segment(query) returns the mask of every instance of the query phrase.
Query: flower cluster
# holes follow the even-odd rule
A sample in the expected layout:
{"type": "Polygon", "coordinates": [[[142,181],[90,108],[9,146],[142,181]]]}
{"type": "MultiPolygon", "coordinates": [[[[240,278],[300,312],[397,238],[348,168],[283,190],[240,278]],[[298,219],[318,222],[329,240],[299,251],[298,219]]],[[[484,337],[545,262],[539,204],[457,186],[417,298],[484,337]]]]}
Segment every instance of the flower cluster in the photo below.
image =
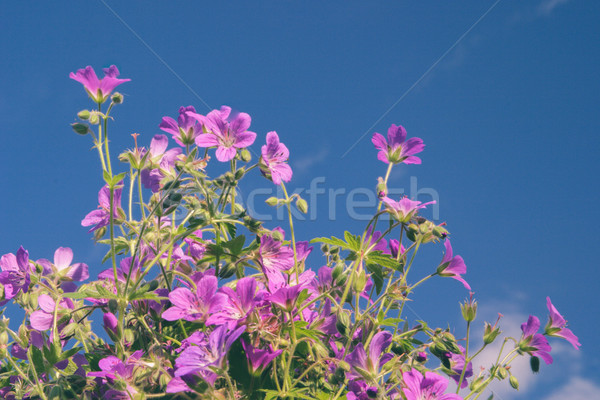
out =
{"type": "MultiPolygon", "coordinates": [[[[25,312],[24,323],[14,331],[8,319],[0,320],[0,350],[3,356],[0,395],[5,399],[64,398],[107,399],[263,399],[296,398],[334,399],[459,400],[481,392],[492,380],[508,378],[513,387],[516,378],[510,375],[510,362],[519,355],[551,363],[549,337],[563,338],[579,349],[580,344],[548,297],[549,320],[542,334],[535,315],[522,325],[522,334],[511,353],[487,370],[474,374],[473,359],[480,352],[469,349],[469,329],[476,316],[476,302],[472,299],[463,306],[468,339],[457,339],[449,329],[433,328],[419,321],[411,324],[403,308],[415,291],[433,277],[451,277],[471,289],[463,277],[468,271],[463,257],[454,254],[446,228],[418,214],[429,205],[405,197],[396,201],[386,196],[389,173],[396,164],[421,164],[416,154],[425,149],[421,138],[407,139],[404,127],[391,125],[386,139],[376,132],[372,140],[378,152],[378,159],[388,164],[386,179],[380,178],[381,200],[373,218],[359,235],[344,231],[343,237],[319,237],[309,241],[297,241],[291,207],[306,213],[306,203],[297,193],[289,197],[284,185],[293,179],[288,150],[275,131],[267,132],[255,165],[249,150],[258,137],[250,130],[251,116],[224,106],[205,115],[198,114],[193,106],[181,107],[177,119],[164,116],[158,127],[177,143],[172,149],[166,134],[152,134],[147,147],[138,146],[138,134],[134,134],[135,146],[119,155],[126,172],[113,171],[107,132],[111,109],[124,101],[111,91],[129,79],[118,79],[118,69],[112,65],[100,81],[91,66],[71,74],[71,78],[81,83],[98,108],[77,113],[81,120],[73,126],[77,133],[90,135],[98,152],[104,183],[98,194],[98,206],[80,221],[107,250],[103,260],[110,266],[94,275],[85,263],[75,263],[72,249],[58,247],[52,260],[31,260],[23,247],[0,258],[1,303],[19,305],[25,312]],[[288,209],[289,226],[267,228],[236,201],[236,186],[256,167],[268,181],[282,186],[284,197],[268,199],[267,204],[288,209]],[[437,268],[417,267],[413,260],[425,244],[442,246],[445,252],[437,268]],[[95,332],[90,319],[101,314],[104,332],[95,332]],[[324,262],[315,261],[313,244],[319,244],[324,262]],[[450,380],[456,383],[456,393],[447,393],[450,380]],[[112,102],[104,114],[100,106],[110,98],[112,102]]],[[[485,324],[484,347],[495,341],[500,328],[485,324]]]]}

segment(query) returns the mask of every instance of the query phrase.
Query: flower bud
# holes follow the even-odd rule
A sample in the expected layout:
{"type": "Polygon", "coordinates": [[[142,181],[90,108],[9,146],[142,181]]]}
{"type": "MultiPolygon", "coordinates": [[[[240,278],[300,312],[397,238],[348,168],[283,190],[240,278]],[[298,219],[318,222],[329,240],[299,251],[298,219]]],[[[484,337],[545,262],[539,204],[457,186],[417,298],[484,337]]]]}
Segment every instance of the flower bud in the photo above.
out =
{"type": "Polygon", "coordinates": [[[90,111],[86,109],[81,111],[77,114],[80,119],[85,120],[89,119],[90,115],[90,111]]]}
{"type": "Polygon", "coordinates": [[[240,159],[245,162],[250,162],[252,158],[251,153],[245,148],[241,150],[239,154],[240,154],[240,159]]]}
{"type": "Polygon", "coordinates": [[[131,329],[125,329],[124,333],[124,337],[126,346],[130,346],[135,340],[135,334],[133,330],[131,329]]]}
{"type": "Polygon", "coordinates": [[[308,210],[308,206],[307,201],[301,198],[298,198],[296,202],[296,206],[298,209],[300,211],[305,214],[306,214],[308,210]]]}
{"type": "Polygon", "coordinates": [[[509,384],[510,382],[511,387],[517,390],[519,389],[519,384],[517,378],[511,375],[509,379],[509,384]]]}
{"type": "Polygon", "coordinates": [[[537,373],[539,372],[540,365],[540,361],[538,357],[534,356],[533,355],[530,359],[530,365],[532,372],[537,373]]]}
{"type": "Polygon", "coordinates": [[[276,197],[272,196],[273,197],[270,197],[265,201],[267,205],[273,206],[277,205],[279,201],[276,197]]]}
{"type": "Polygon", "coordinates": [[[149,284],[149,291],[153,291],[157,289],[159,284],[157,280],[152,280],[149,284]]]}
{"type": "Polygon", "coordinates": [[[242,167],[242,168],[236,170],[235,174],[234,176],[236,180],[240,180],[245,174],[245,168],[242,167]]]}
{"type": "Polygon", "coordinates": [[[277,230],[273,230],[272,232],[272,236],[274,240],[279,241],[281,241],[280,242],[284,240],[284,236],[281,232],[277,230]]]}
{"type": "Polygon", "coordinates": [[[353,288],[355,292],[361,292],[365,289],[367,280],[366,274],[364,270],[359,271],[361,272],[357,272],[354,276],[353,284],[353,288]]]}
{"type": "Polygon", "coordinates": [[[343,336],[346,332],[351,323],[350,318],[347,313],[343,312],[341,312],[337,315],[336,322],[336,328],[338,332],[343,336]]]}
{"type": "Polygon", "coordinates": [[[484,343],[487,345],[491,344],[497,337],[501,332],[499,328],[494,325],[494,326],[485,321],[485,325],[483,339],[484,343]]]}
{"type": "Polygon", "coordinates": [[[78,134],[81,135],[87,135],[89,132],[89,127],[87,124],[79,123],[75,123],[71,124],[72,129],[78,134]]]}
{"type": "Polygon", "coordinates": [[[376,187],[376,192],[378,197],[381,198],[387,196],[388,192],[387,186],[384,181],[380,176],[378,179],[378,183],[376,187]]]}
{"type": "Polygon", "coordinates": [[[117,335],[118,321],[116,317],[113,313],[109,312],[108,312],[104,314],[103,318],[104,328],[107,332],[107,333],[115,335],[115,337],[119,337],[117,335]]]}
{"type": "Polygon", "coordinates": [[[122,104],[123,102],[123,96],[121,93],[115,92],[111,97],[111,101],[115,104],[122,104]]]}
{"type": "Polygon", "coordinates": [[[471,293],[471,295],[470,300],[466,300],[461,306],[461,309],[462,315],[466,322],[471,322],[476,319],[477,307],[477,302],[473,300],[473,296],[472,298],[473,293],[471,293]]]}
{"type": "Polygon", "coordinates": [[[108,302],[108,307],[111,312],[112,313],[116,313],[118,309],[118,304],[116,300],[114,299],[110,299],[108,302]]]}
{"type": "Polygon", "coordinates": [[[471,381],[470,387],[471,391],[476,393],[482,391],[485,387],[485,380],[483,376],[481,376],[471,381]]]}
{"type": "Polygon", "coordinates": [[[497,373],[500,378],[505,380],[508,375],[508,370],[504,367],[500,366],[502,367],[498,367],[497,373]]]}
{"type": "Polygon", "coordinates": [[[440,226],[436,226],[433,230],[433,234],[437,237],[442,239],[447,237],[449,233],[446,229],[440,226]]]}
{"type": "Polygon", "coordinates": [[[332,280],[335,281],[339,278],[338,277],[342,274],[344,268],[342,264],[338,264],[333,268],[332,273],[332,280]]]}

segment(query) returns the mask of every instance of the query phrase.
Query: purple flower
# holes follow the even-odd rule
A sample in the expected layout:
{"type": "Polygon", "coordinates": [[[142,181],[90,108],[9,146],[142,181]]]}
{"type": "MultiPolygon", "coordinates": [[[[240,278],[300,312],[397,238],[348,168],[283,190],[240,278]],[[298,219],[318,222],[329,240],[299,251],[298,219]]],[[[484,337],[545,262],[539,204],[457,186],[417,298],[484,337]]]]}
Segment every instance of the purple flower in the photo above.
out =
{"type": "MultiPolygon", "coordinates": [[[[209,367],[213,366],[219,368],[224,368],[228,351],[231,346],[244,331],[246,327],[241,327],[231,332],[229,332],[226,326],[220,326],[210,333],[208,340],[199,345],[192,345],[183,350],[175,362],[176,367],[175,376],[179,377],[190,374],[200,373],[204,379],[207,373],[209,377],[214,374],[209,367]]],[[[215,375],[214,378],[210,383],[214,383],[215,375]]]]}
{"type": "MultiPolygon", "coordinates": [[[[137,257],[132,264],[133,257],[126,257],[119,262],[119,267],[117,270],[117,278],[119,282],[125,283],[127,280],[127,276],[131,273],[132,276],[131,279],[137,280],[142,271],[141,270],[141,265],[145,261],[144,257],[141,262],[137,257]]],[[[114,282],[114,271],[112,267],[101,271],[98,275],[98,279],[105,279],[114,282]]]]}
{"type": "Polygon", "coordinates": [[[3,272],[0,272],[0,283],[4,285],[4,293],[5,301],[0,303],[0,305],[13,298],[21,291],[25,293],[28,291],[31,280],[30,279],[31,266],[30,265],[28,252],[21,246],[18,250],[16,256],[11,253],[5,254],[0,260],[0,268],[3,272]]]}
{"type": "MultiPolygon", "coordinates": [[[[448,359],[450,363],[450,369],[455,373],[449,376],[458,384],[464,367],[465,367],[465,358],[464,353],[465,349],[459,345],[459,349],[461,350],[461,354],[449,353],[445,355],[448,359]]],[[[470,361],[467,365],[464,376],[464,378],[461,384],[461,388],[464,388],[468,385],[467,378],[473,376],[473,371],[472,364],[470,361]]]]}
{"type": "Polygon", "coordinates": [[[57,306],[56,302],[48,294],[41,294],[38,298],[38,303],[41,309],[33,312],[30,317],[31,327],[39,331],[45,331],[53,327],[54,319],[54,314],[56,308],[57,310],[57,317],[59,318],[67,314],[71,314],[74,309],[74,304],[71,299],[67,298],[61,299],[57,306]]]}
{"type": "Polygon", "coordinates": [[[189,236],[184,239],[184,241],[188,246],[185,251],[187,255],[191,257],[197,261],[203,258],[206,251],[206,247],[205,242],[201,241],[202,237],[202,230],[197,230],[189,236]]]}
{"type": "Polygon", "coordinates": [[[551,302],[550,298],[547,296],[547,306],[550,313],[548,322],[545,328],[545,333],[550,336],[560,337],[566,340],[573,345],[574,349],[579,349],[580,344],[577,337],[573,333],[570,329],[566,328],[567,322],[557,310],[551,302]]]}
{"type": "MultiPolygon", "coordinates": [[[[99,205],[99,209],[91,212],[87,214],[80,224],[83,226],[94,226],[87,232],[92,232],[98,229],[110,225],[110,190],[107,184],[99,191],[98,197],[99,205]]],[[[119,214],[118,210],[121,208],[121,201],[122,187],[114,188],[113,203],[113,219],[119,219],[119,214]]]]}
{"type": "Polygon", "coordinates": [[[444,394],[448,385],[448,381],[441,376],[429,371],[425,372],[425,377],[418,371],[413,369],[413,370],[403,373],[403,378],[405,386],[403,390],[406,400],[463,400],[463,398],[456,394],[444,394]]]}
{"type": "Polygon", "coordinates": [[[269,301],[274,304],[278,305],[286,311],[290,312],[294,309],[296,301],[300,293],[304,287],[303,285],[296,285],[291,287],[282,287],[278,289],[272,294],[269,297],[269,301]]]}
{"type": "Polygon", "coordinates": [[[104,394],[104,398],[109,399],[132,399],[138,392],[136,388],[132,386],[130,381],[132,381],[134,368],[142,366],[139,361],[143,353],[140,349],[131,355],[125,362],[114,356],[109,356],[102,359],[97,363],[101,370],[88,372],[88,376],[100,378],[103,384],[112,383],[117,380],[124,380],[127,386],[122,390],[117,390],[113,389],[109,390],[104,394]]]}
{"type": "Polygon", "coordinates": [[[280,242],[276,240],[270,235],[264,235],[260,237],[259,257],[259,261],[265,273],[268,277],[270,273],[291,269],[294,264],[294,257],[293,250],[287,246],[282,246],[280,242]]]}
{"type": "Polygon", "coordinates": [[[150,145],[149,154],[150,168],[146,168],[142,170],[140,176],[143,184],[146,188],[150,189],[155,193],[160,190],[160,181],[171,173],[174,169],[176,159],[182,152],[180,148],[176,148],[168,150],[168,139],[166,135],[158,134],[153,137],[150,145]]]}
{"type": "Polygon", "coordinates": [[[380,231],[376,231],[373,233],[372,227],[369,227],[367,231],[365,240],[369,245],[374,247],[369,251],[380,251],[385,252],[387,249],[387,240],[381,236],[383,235],[380,231]]]}
{"type": "Polygon", "coordinates": [[[235,116],[231,115],[231,108],[224,106],[219,110],[213,110],[204,117],[198,114],[191,112],[187,112],[187,115],[202,123],[210,133],[201,134],[196,137],[195,142],[198,147],[212,147],[217,146],[216,157],[220,162],[225,162],[233,159],[237,153],[237,149],[247,147],[253,144],[257,134],[246,130],[250,127],[251,119],[249,115],[245,113],[240,113],[235,116]]]}
{"type": "MultiPolygon", "coordinates": [[[[404,246],[400,244],[400,242],[399,241],[395,239],[391,239],[389,242],[389,253],[393,258],[397,258],[398,256],[398,251],[400,251],[400,255],[404,254],[405,250],[404,246]]],[[[387,250],[383,252],[387,254],[387,250]]]]}
{"type": "Polygon", "coordinates": [[[461,276],[461,274],[465,274],[467,272],[467,268],[462,257],[457,255],[453,257],[453,252],[449,238],[445,242],[446,252],[440,265],[437,270],[439,275],[443,277],[451,277],[457,280],[463,284],[467,290],[471,290],[470,286],[461,276]]]}
{"type": "Polygon", "coordinates": [[[382,354],[384,350],[388,348],[392,341],[392,336],[389,332],[381,331],[374,335],[370,342],[368,356],[362,343],[359,343],[351,353],[345,358],[352,368],[348,375],[351,378],[363,378],[368,376],[374,379],[378,376],[380,367],[394,357],[391,353],[382,354]]]}
{"type": "Polygon", "coordinates": [[[292,171],[290,166],[286,162],[289,157],[289,150],[284,144],[279,142],[279,137],[275,131],[267,132],[266,141],[266,145],[263,145],[261,149],[262,156],[259,164],[262,174],[269,179],[273,181],[276,185],[280,185],[282,181],[289,182],[292,177],[292,171]]]}
{"type": "Polygon", "coordinates": [[[55,272],[67,280],[74,281],[82,281],[89,278],[88,266],[83,263],[78,263],[71,265],[73,258],[73,253],[71,249],[67,247],[60,247],[55,251],[54,258],[54,263],[52,264],[49,260],[43,259],[36,261],[43,266],[45,275],[55,272]]]}
{"type": "Polygon", "coordinates": [[[540,329],[540,322],[537,317],[530,315],[527,322],[521,325],[522,332],[522,336],[519,342],[519,346],[520,350],[529,354],[543,359],[547,364],[551,364],[553,361],[553,357],[548,353],[551,351],[551,347],[548,342],[545,336],[536,332],[540,329]]]}
{"type": "Polygon", "coordinates": [[[412,217],[416,214],[418,210],[424,208],[428,205],[435,204],[435,201],[430,202],[422,204],[420,201],[415,201],[411,200],[407,197],[402,197],[399,201],[395,201],[390,198],[386,196],[381,199],[389,213],[397,220],[403,223],[409,222],[412,217]]]}
{"type": "Polygon", "coordinates": [[[254,347],[249,343],[242,339],[242,345],[246,354],[249,364],[249,369],[253,375],[259,375],[277,356],[283,352],[282,350],[276,350],[275,352],[270,344],[268,349],[261,349],[254,347]]]}
{"type": "Polygon", "coordinates": [[[217,289],[218,280],[215,276],[209,275],[204,275],[197,283],[197,287],[194,294],[189,288],[175,288],[168,296],[173,306],[162,313],[162,318],[171,321],[182,319],[189,321],[205,321],[208,316],[209,310],[217,289]]]}
{"type": "Polygon", "coordinates": [[[380,133],[373,133],[372,142],[379,151],[378,155],[378,159],[386,163],[390,163],[421,164],[421,159],[413,155],[423,151],[425,146],[421,138],[413,138],[406,140],[407,133],[403,127],[392,124],[388,130],[387,141],[380,133]]]}
{"type": "Polygon", "coordinates": [[[117,335],[118,321],[114,314],[110,312],[106,312],[103,316],[103,322],[104,328],[109,334],[112,333],[113,335],[117,335]]]}
{"type": "Polygon", "coordinates": [[[92,66],[88,66],[84,69],[80,69],[75,73],[71,72],[69,77],[83,84],[86,91],[91,98],[97,103],[104,103],[114,88],[119,85],[130,80],[131,79],[118,79],[119,72],[116,66],[112,65],[108,68],[103,69],[105,75],[103,79],[99,80],[92,66]]]}
{"type": "Polygon", "coordinates": [[[348,384],[348,389],[351,391],[346,394],[346,400],[365,400],[376,399],[378,392],[378,388],[374,386],[370,386],[365,382],[361,380],[351,380],[348,384]]]}
{"type": "Polygon", "coordinates": [[[239,324],[243,324],[247,316],[254,309],[255,303],[255,294],[257,285],[254,277],[245,277],[237,281],[236,287],[236,291],[226,286],[220,288],[213,298],[209,312],[210,316],[205,323],[208,325],[218,325],[225,324],[232,330],[239,324]]]}
{"type": "Polygon", "coordinates": [[[164,131],[171,134],[174,140],[182,147],[188,146],[194,144],[196,137],[203,133],[202,124],[198,122],[195,118],[191,117],[188,113],[196,113],[195,107],[191,106],[179,108],[179,115],[177,121],[170,117],[163,117],[161,122],[159,128],[164,131]]]}

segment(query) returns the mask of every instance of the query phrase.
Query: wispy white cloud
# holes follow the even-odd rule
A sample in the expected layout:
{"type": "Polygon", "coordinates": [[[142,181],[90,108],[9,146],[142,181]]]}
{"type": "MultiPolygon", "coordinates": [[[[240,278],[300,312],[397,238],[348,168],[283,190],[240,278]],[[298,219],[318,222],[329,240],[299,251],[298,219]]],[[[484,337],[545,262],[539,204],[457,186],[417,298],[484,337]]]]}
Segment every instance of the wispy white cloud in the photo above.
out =
{"type": "Polygon", "coordinates": [[[553,10],[560,6],[561,5],[565,4],[571,1],[572,0],[544,0],[538,7],[538,13],[544,15],[548,15],[553,12],[553,10]]]}
{"type": "Polygon", "coordinates": [[[297,159],[293,161],[294,172],[302,173],[306,172],[314,165],[325,161],[329,153],[329,149],[322,147],[318,152],[311,154],[298,157],[297,159]]]}
{"type": "Polygon", "coordinates": [[[579,377],[573,377],[569,382],[549,396],[543,400],[562,400],[566,399],[573,400],[588,400],[598,398],[598,394],[600,393],[600,386],[592,381],[579,377]]]}

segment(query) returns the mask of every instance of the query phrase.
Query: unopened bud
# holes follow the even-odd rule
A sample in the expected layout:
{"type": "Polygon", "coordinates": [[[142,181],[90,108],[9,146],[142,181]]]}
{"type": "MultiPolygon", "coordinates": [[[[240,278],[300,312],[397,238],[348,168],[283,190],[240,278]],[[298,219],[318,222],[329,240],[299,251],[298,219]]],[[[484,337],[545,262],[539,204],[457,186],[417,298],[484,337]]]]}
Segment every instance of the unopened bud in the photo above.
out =
{"type": "Polygon", "coordinates": [[[532,372],[537,373],[539,372],[540,365],[540,361],[538,357],[534,356],[533,355],[530,359],[530,365],[532,372]]]}
{"type": "Polygon", "coordinates": [[[504,367],[499,367],[497,371],[498,376],[502,379],[506,379],[506,378],[508,375],[508,370],[504,367]]]}
{"type": "Polygon", "coordinates": [[[252,158],[251,153],[245,148],[240,151],[240,159],[245,162],[250,162],[252,158]]]}
{"type": "Polygon", "coordinates": [[[158,281],[154,280],[149,283],[149,291],[153,291],[157,289],[159,284],[158,281]]]}
{"type": "Polygon", "coordinates": [[[365,288],[367,279],[366,274],[364,270],[361,271],[355,274],[353,284],[353,288],[355,292],[362,292],[365,288]]]}
{"type": "Polygon", "coordinates": [[[117,92],[115,92],[111,97],[111,101],[115,104],[122,104],[124,99],[122,94],[117,92]]]}
{"type": "Polygon", "coordinates": [[[340,334],[344,335],[350,325],[350,317],[345,312],[341,312],[337,315],[336,324],[336,328],[340,334]]]}
{"type": "Polygon", "coordinates": [[[241,168],[237,170],[236,170],[235,174],[235,178],[236,180],[240,180],[245,174],[245,168],[241,168]]]}
{"type": "Polygon", "coordinates": [[[90,116],[90,111],[86,109],[81,111],[77,114],[79,118],[83,120],[87,120],[90,116]]]}
{"type": "Polygon", "coordinates": [[[517,390],[519,389],[519,384],[517,378],[511,375],[509,379],[509,384],[510,382],[511,387],[517,390]]]}
{"type": "Polygon", "coordinates": [[[282,241],[284,240],[284,236],[280,231],[276,230],[274,230],[273,232],[272,230],[272,235],[273,239],[277,240],[278,241],[282,241]]]}
{"type": "Polygon", "coordinates": [[[301,198],[297,198],[299,199],[296,202],[296,206],[298,209],[300,211],[305,214],[307,213],[308,209],[308,205],[307,201],[301,198]]]}
{"type": "Polygon", "coordinates": [[[274,206],[278,204],[278,199],[276,197],[272,196],[273,197],[270,197],[265,201],[267,205],[274,206]]]}
{"type": "Polygon", "coordinates": [[[81,123],[75,123],[71,124],[72,129],[78,134],[81,135],[87,135],[89,132],[89,126],[85,124],[81,123]]]}

